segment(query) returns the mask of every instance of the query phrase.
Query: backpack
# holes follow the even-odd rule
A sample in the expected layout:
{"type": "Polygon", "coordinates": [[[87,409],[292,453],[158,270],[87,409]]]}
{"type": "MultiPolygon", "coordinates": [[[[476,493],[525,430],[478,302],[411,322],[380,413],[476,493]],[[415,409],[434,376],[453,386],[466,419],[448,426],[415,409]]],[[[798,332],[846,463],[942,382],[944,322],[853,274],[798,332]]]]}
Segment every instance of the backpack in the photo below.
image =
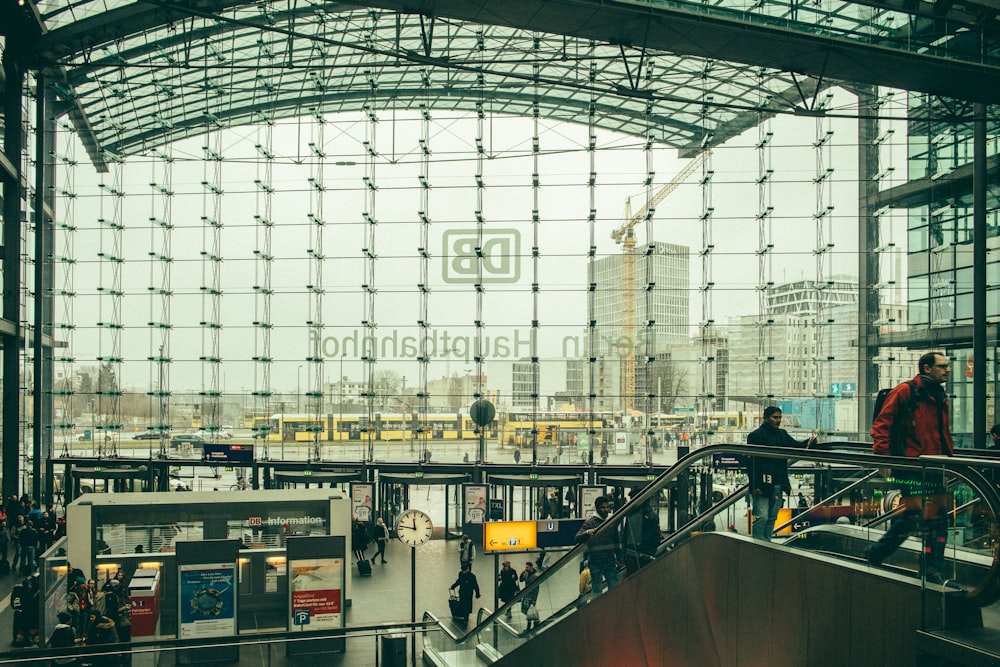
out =
{"type": "MultiPolygon", "coordinates": [[[[909,396],[903,405],[901,411],[897,412],[890,430],[890,456],[906,456],[905,443],[901,436],[902,427],[905,421],[904,417],[912,414],[919,399],[919,388],[914,380],[908,380],[905,384],[909,385],[909,396]]],[[[888,396],[896,387],[880,389],[875,398],[873,409],[873,423],[880,413],[888,396]]]]}

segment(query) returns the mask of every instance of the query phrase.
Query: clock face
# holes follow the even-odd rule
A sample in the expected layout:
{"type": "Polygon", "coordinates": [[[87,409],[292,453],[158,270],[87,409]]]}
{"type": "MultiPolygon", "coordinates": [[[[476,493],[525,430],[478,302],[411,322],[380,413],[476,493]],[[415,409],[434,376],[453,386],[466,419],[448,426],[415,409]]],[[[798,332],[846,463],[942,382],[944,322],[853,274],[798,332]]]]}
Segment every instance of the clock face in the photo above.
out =
{"type": "Polygon", "coordinates": [[[430,517],[420,510],[410,509],[398,516],[396,523],[396,529],[398,540],[411,547],[416,547],[427,543],[431,538],[433,527],[430,517]]]}

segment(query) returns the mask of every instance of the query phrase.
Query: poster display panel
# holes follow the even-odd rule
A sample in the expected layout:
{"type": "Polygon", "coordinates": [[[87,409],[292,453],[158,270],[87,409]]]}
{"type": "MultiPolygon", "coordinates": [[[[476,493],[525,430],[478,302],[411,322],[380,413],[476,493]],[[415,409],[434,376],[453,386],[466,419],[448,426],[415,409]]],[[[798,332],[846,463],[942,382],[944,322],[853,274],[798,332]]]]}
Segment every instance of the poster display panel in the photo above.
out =
{"type": "Polygon", "coordinates": [[[237,628],[236,617],[236,609],[235,562],[184,564],[179,565],[179,584],[180,590],[178,604],[180,620],[179,627],[179,638],[231,637],[236,635],[237,628]]]}
{"type": "Polygon", "coordinates": [[[601,486],[580,486],[580,501],[578,507],[580,517],[585,519],[596,514],[594,503],[597,498],[605,494],[605,487],[601,486]]]}
{"type": "Polygon", "coordinates": [[[466,524],[481,524],[485,522],[488,514],[487,497],[487,486],[475,484],[464,484],[464,518],[466,524]]]}
{"type": "Polygon", "coordinates": [[[352,520],[359,520],[365,523],[371,523],[374,519],[374,485],[369,483],[351,483],[352,510],[352,520]]]}
{"type": "Polygon", "coordinates": [[[288,566],[291,579],[289,588],[290,602],[289,629],[312,630],[338,629],[343,627],[344,558],[302,558],[289,561],[288,566]]]}

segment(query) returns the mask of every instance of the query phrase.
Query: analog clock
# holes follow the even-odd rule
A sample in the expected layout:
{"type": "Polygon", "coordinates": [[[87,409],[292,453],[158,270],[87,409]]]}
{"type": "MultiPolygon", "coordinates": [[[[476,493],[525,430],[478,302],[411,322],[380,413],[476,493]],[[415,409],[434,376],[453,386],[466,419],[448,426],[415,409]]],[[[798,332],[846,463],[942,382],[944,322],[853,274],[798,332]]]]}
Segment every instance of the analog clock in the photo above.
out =
{"type": "Polygon", "coordinates": [[[431,518],[424,512],[414,509],[409,509],[398,516],[396,523],[396,529],[398,540],[411,547],[421,546],[430,540],[433,528],[431,518]]]}

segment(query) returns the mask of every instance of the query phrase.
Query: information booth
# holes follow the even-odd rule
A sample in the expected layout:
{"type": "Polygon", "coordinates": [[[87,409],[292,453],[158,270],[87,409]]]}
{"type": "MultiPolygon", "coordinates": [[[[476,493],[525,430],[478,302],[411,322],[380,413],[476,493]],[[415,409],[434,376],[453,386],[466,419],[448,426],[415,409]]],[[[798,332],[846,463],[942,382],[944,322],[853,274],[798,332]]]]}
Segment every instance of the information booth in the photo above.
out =
{"type": "MultiPolygon", "coordinates": [[[[259,490],[252,493],[213,492],[118,494],[86,494],[67,505],[67,522],[70,528],[66,544],[68,560],[100,582],[122,569],[130,580],[141,570],[158,570],[160,634],[177,635],[178,544],[212,540],[233,540],[239,543],[236,564],[237,606],[245,612],[239,616],[240,630],[252,629],[257,622],[269,627],[283,625],[288,603],[287,540],[291,537],[342,536],[350,549],[350,498],[337,489],[303,489],[295,490],[259,490]]],[[[344,588],[344,604],[350,604],[352,578],[348,570],[344,588]]]]}

